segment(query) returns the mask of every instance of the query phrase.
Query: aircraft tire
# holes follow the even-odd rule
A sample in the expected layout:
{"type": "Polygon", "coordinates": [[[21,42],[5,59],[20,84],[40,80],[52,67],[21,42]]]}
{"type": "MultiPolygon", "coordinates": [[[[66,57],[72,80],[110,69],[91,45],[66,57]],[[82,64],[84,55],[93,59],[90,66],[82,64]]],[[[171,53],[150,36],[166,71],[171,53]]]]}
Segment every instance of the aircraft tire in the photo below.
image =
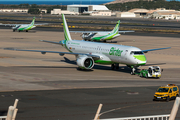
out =
{"type": "Polygon", "coordinates": [[[148,78],[148,75],[146,73],[145,78],[148,78]]]}
{"type": "Polygon", "coordinates": [[[12,31],[15,32],[15,30],[12,31]]]}
{"type": "Polygon", "coordinates": [[[115,68],[115,64],[111,64],[111,69],[114,70],[115,68]]]}
{"type": "Polygon", "coordinates": [[[25,31],[28,32],[28,30],[25,31]]]}
{"type": "Polygon", "coordinates": [[[140,77],[143,77],[142,73],[140,73],[140,77]]]}
{"type": "Polygon", "coordinates": [[[119,64],[117,64],[119,63],[115,64],[115,69],[118,70],[119,68],[119,64]]]}
{"type": "Polygon", "coordinates": [[[132,72],[129,74],[134,75],[136,74],[132,72]]]}

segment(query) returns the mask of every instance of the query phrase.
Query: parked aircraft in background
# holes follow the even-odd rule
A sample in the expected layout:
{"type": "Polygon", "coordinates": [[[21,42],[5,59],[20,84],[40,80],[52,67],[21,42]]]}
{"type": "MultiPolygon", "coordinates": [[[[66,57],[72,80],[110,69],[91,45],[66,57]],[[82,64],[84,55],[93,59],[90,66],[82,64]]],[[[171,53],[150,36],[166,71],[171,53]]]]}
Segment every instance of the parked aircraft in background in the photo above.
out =
{"type": "Polygon", "coordinates": [[[69,32],[82,33],[82,37],[86,42],[86,40],[89,41],[102,41],[106,42],[106,40],[111,40],[121,35],[120,34],[120,33],[133,32],[135,31],[119,31],[120,21],[121,20],[118,20],[116,25],[112,31],[71,31],[69,32]]]}
{"type": "Polygon", "coordinates": [[[36,24],[35,23],[35,16],[30,24],[0,24],[0,25],[9,26],[14,26],[12,28],[14,33],[17,29],[18,32],[23,31],[29,32],[27,31],[30,30],[34,28],[38,25],[44,25],[48,23],[36,24]]]}
{"type": "Polygon", "coordinates": [[[65,54],[75,55],[77,60],[76,61],[79,68],[84,69],[92,69],[94,65],[94,63],[103,64],[110,64],[112,69],[117,69],[119,68],[119,64],[124,64],[131,68],[132,70],[131,74],[134,74],[135,68],[146,64],[146,58],[144,54],[144,53],[148,53],[146,52],[151,51],[158,50],[167,49],[171,47],[164,48],[152,49],[144,50],[140,50],[139,48],[131,46],[120,45],[104,43],[95,42],[91,42],[82,40],[72,40],[70,35],[69,30],[67,25],[66,20],[64,15],[62,15],[63,20],[64,34],[65,40],[63,40],[59,42],[55,42],[51,41],[41,40],[43,42],[58,44],[64,46],[69,52],[50,51],[32,50],[26,50],[10,48],[4,48],[7,50],[25,51],[34,52],[41,52],[42,54],[49,53],[57,53],[62,56],[65,54]]]}

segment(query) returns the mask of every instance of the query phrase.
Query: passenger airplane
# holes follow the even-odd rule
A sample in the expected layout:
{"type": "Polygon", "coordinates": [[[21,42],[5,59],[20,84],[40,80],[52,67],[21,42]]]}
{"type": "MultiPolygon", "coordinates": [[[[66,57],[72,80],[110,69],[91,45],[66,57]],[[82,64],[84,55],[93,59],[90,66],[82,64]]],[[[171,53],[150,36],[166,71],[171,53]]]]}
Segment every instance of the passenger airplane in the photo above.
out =
{"type": "Polygon", "coordinates": [[[33,24],[35,23],[35,16],[30,24],[0,24],[0,25],[9,26],[15,26],[13,27],[12,28],[14,33],[17,29],[18,32],[23,31],[29,32],[27,31],[30,30],[36,27],[35,25],[44,25],[48,23],[37,24],[33,24]]]}
{"type": "Polygon", "coordinates": [[[41,52],[42,54],[51,53],[57,53],[62,56],[65,54],[69,54],[77,56],[76,57],[76,61],[79,68],[84,69],[92,69],[94,65],[94,63],[103,64],[110,64],[112,69],[117,69],[119,68],[119,64],[124,64],[131,68],[132,70],[131,74],[134,74],[135,68],[146,64],[146,58],[144,54],[144,53],[148,53],[146,52],[151,51],[158,50],[167,49],[171,47],[164,48],[152,49],[144,50],[140,50],[140,49],[136,47],[120,45],[103,43],[95,42],[84,41],[78,40],[72,40],[69,31],[66,21],[65,17],[62,13],[63,24],[64,30],[64,34],[65,40],[63,40],[59,42],[48,41],[44,40],[40,40],[40,41],[49,43],[58,44],[64,46],[69,52],[50,51],[32,50],[26,50],[10,48],[4,48],[7,50],[23,51],[36,52],[41,52]]]}
{"type": "Polygon", "coordinates": [[[89,41],[102,41],[106,42],[106,40],[111,40],[121,35],[119,33],[133,32],[135,31],[119,31],[120,21],[121,20],[118,20],[116,25],[112,31],[71,31],[69,32],[82,33],[82,37],[86,42],[86,40],[89,41]]]}

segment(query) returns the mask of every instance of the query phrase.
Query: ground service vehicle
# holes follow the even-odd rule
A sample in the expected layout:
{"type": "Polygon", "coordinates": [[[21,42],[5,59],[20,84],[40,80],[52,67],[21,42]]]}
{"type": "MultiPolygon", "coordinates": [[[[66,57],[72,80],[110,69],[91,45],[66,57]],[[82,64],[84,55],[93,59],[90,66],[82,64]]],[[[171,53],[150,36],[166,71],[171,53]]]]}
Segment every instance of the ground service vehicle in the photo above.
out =
{"type": "Polygon", "coordinates": [[[177,86],[174,84],[168,84],[167,86],[163,86],[159,87],[155,93],[153,101],[154,100],[163,100],[170,101],[168,100],[174,99],[179,96],[179,90],[178,86],[177,86]]]}
{"type": "MultiPolygon", "coordinates": [[[[144,77],[149,78],[147,77],[160,78],[161,76],[161,70],[159,66],[149,66],[149,68],[147,69],[142,69],[139,74],[140,77],[144,77]]],[[[163,70],[162,69],[162,71],[163,71],[163,70]]]]}

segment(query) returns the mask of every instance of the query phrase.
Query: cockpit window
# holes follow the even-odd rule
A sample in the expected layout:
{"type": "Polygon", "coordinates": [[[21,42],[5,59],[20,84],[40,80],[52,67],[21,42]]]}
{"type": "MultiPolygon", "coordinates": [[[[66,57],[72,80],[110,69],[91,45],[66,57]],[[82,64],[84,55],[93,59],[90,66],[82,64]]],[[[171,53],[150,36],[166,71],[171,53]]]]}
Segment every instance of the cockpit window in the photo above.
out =
{"type": "Polygon", "coordinates": [[[144,53],[141,51],[131,51],[131,54],[138,55],[142,55],[144,53]]]}

